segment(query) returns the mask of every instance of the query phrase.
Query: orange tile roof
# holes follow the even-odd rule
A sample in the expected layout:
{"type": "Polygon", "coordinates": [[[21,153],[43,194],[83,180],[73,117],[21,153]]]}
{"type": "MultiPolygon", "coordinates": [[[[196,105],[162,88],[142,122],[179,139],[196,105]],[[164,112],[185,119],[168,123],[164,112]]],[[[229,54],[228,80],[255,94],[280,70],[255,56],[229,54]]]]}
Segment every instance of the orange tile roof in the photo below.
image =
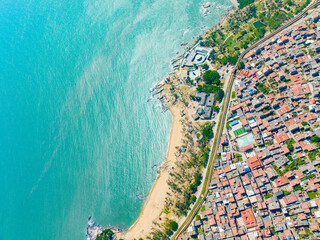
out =
{"type": "Polygon", "coordinates": [[[241,216],[244,222],[246,228],[248,229],[254,227],[258,226],[257,225],[257,223],[252,210],[253,209],[249,208],[248,209],[241,211],[241,216]]]}
{"type": "Polygon", "coordinates": [[[227,173],[231,171],[231,168],[229,164],[225,169],[226,174],[227,173]]]}
{"type": "Polygon", "coordinates": [[[281,143],[286,141],[290,139],[287,133],[284,132],[284,133],[279,134],[275,136],[275,140],[277,143],[281,143]]]}
{"type": "Polygon", "coordinates": [[[293,193],[291,193],[291,194],[283,198],[285,203],[287,204],[287,205],[295,202],[299,200],[298,199],[297,196],[293,193]]]}
{"type": "Polygon", "coordinates": [[[302,151],[311,151],[315,149],[313,145],[309,144],[305,143],[307,142],[302,141],[298,143],[300,144],[302,149],[304,150],[302,151]]]}
{"type": "Polygon", "coordinates": [[[302,55],[304,56],[297,57],[297,59],[300,64],[305,62],[308,58],[308,56],[306,55],[302,55]]]}
{"type": "Polygon", "coordinates": [[[274,180],[275,185],[278,187],[284,186],[285,185],[289,183],[288,178],[285,176],[281,176],[283,177],[280,177],[274,180]]]}
{"type": "Polygon", "coordinates": [[[317,119],[317,116],[313,113],[307,115],[307,119],[310,120],[317,119]]]}
{"type": "Polygon", "coordinates": [[[249,166],[251,170],[253,170],[259,167],[262,167],[263,166],[261,161],[258,155],[256,155],[247,159],[248,166],[249,166]]]}
{"type": "Polygon", "coordinates": [[[308,84],[305,85],[297,84],[293,86],[292,85],[294,95],[296,96],[300,95],[309,94],[310,92],[310,88],[308,84]]]}
{"type": "Polygon", "coordinates": [[[212,209],[208,209],[207,211],[206,209],[206,214],[209,216],[213,214],[212,209]]]}
{"type": "Polygon", "coordinates": [[[242,120],[242,124],[245,125],[249,124],[248,123],[246,118],[243,118],[242,120]]]}
{"type": "Polygon", "coordinates": [[[289,111],[290,110],[289,107],[288,107],[285,105],[284,105],[278,110],[276,111],[280,114],[278,115],[281,115],[289,111]]]}

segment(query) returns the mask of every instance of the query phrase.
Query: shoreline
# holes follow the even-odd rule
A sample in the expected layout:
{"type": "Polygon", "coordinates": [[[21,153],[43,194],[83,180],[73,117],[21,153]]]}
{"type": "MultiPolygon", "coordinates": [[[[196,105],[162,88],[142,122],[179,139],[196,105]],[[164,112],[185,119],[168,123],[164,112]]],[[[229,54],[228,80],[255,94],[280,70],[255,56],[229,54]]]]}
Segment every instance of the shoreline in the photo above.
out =
{"type": "Polygon", "coordinates": [[[168,150],[166,155],[166,159],[164,163],[159,170],[159,173],[153,186],[146,200],[138,217],[132,226],[127,230],[122,233],[118,234],[117,238],[132,239],[137,239],[141,237],[146,237],[147,234],[149,234],[152,228],[154,220],[159,218],[163,210],[166,197],[169,190],[169,186],[167,183],[169,176],[171,166],[175,166],[176,159],[175,154],[176,150],[175,146],[180,146],[182,143],[182,129],[183,127],[180,121],[182,118],[180,115],[181,108],[177,106],[173,106],[169,108],[172,118],[172,123],[169,142],[168,150]]]}
{"type": "Polygon", "coordinates": [[[235,8],[238,8],[239,5],[238,0],[229,0],[233,5],[235,8]]]}
{"type": "MultiPolygon", "coordinates": [[[[170,171],[167,169],[169,163],[173,163],[169,166],[175,166],[176,157],[175,154],[176,150],[175,146],[181,146],[183,133],[182,130],[183,127],[180,121],[182,118],[180,114],[182,108],[176,105],[168,107],[170,111],[172,118],[172,122],[168,149],[165,160],[163,164],[159,170],[158,175],[145,201],[137,219],[135,221],[128,229],[116,234],[118,240],[119,239],[131,240],[134,239],[145,238],[151,231],[153,227],[153,221],[158,220],[162,213],[167,195],[170,190],[167,180],[169,179],[169,175],[170,171]]],[[[205,36],[207,32],[212,30],[222,25],[232,12],[237,9],[239,4],[237,0],[228,0],[232,3],[233,7],[220,17],[219,22],[213,26],[200,36],[205,36]]],[[[191,44],[187,49],[188,49],[195,44],[191,44]]],[[[182,57],[184,53],[178,57],[178,59],[182,57]]],[[[162,82],[161,80],[156,86],[162,82]]]]}

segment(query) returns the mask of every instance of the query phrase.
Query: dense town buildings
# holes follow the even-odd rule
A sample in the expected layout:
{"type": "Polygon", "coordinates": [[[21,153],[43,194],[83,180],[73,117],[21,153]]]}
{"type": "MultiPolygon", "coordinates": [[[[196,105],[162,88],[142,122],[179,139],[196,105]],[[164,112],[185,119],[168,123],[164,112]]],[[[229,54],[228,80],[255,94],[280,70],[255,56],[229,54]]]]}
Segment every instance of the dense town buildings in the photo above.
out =
{"type": "MultiPolygon", "coordinates": [[[[319,226],[320,218],[320,154],[319,150],[320,144],[320,56],[320,16],[318,11],[292,27],[287,29],[248,53],[244,58],[244,68],[236,71],[234,85],[234,96],[229,107],[228,120],[220,145],[219,156],[214,163],[216,168],[210,187],[210,193],[198,214],[181,239],[197,239],[201,240],[226,239],[237,239],[241,240],[254,239],[320,239],[320,230],[319,226]]],[[[204,96],[197,96],[205,104],[204,96]]]]}

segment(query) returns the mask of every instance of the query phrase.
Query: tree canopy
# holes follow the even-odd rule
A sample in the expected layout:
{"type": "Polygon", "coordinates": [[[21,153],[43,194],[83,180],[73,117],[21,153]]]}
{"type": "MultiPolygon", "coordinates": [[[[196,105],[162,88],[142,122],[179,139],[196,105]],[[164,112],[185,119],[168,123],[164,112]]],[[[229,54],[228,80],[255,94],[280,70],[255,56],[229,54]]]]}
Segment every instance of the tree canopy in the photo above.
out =
{"type": "Polygon", "coordinates": [[[220,77],[219,73],[215,70],[210,70],[206,71],[203,75],[203,80],[204,80],[206,84],[211,84],[220,85],[220,77]]]}
{"type": "Polygon", "coordinates": [[[109,229],[105,229],[102,233],[97,236],[96,240],[112,240],[113,238],[114,233],[109,229]]]}
{"type": "Polygon", "coordinates": [[[223,57],[219,59],[219,62],[224,65],[228,63],[230,63],[232,65],[236,64],[237,60],[238,60],[238,56],[236,55],[234,56],[223,56],[223,57]]]}
{"type": "Polygon", "coordinates": [[[211,124],[205,124],[203,128],[202,127],[201,132],[202,134],[204,139],[207,140],[212,138],[213,137],[213,133],[211,124]]]}
{"type": "Polygon", "coordinates": [[[216,92],[215,94],[215,98],[217,101],[221,101],[222,100],[224,96],[224,92],[223,89],[219,88],[216,92]]]}
{"type": "Polygon", "coordinates": [[[244,64],[241,60],[239,63],[238,61],[237,68],[238,69],[243,69],[245,65],[244,64]]]}
{"type": "Polygon", "coordinates": [[[241,9],[250,4],[254,2],[254,0],[238,0],[239,6],[240,10],[241,9]]]}

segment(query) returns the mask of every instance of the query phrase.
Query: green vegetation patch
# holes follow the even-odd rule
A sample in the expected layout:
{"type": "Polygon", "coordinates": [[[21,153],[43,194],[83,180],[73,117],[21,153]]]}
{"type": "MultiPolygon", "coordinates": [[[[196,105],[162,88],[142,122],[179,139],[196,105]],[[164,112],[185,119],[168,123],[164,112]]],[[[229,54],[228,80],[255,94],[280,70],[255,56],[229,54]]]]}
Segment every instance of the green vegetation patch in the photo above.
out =
{"type": "Polygon", "coordinates": [[[310,138],[310,142],[313,143],[317,145],[317,147],[320,147],[320,137],[319,137],[315,135],[316,136],[314,136],[310,138]]]}
{"type": "Polygon", "coordinates": [[[320,197],[320,193],[316,192],[307,192],[308,195],[310,199],[314,199],[318,197],[319,195],[320,197]]]}
{"type": "Polygon", "coordinates": [[[293,187],[294,191],[304,191],[303,187],[300,185],[295,186],[293,187]]]}
{"type": "Polygon", "coordinates": [[[257,85],[258,91],[259,89],[262,93],[266,94],[269,94],[270,91],[271,90],[262,83],[259,83],[258,87],[257,85]]]}
{"type": "Polygon", "coordinates": [[[235,136],[237,137],[246,132],[245,128],[244,127],[243,125],[242,128],[238,129],[234,131],[233,131],[235,136]]]}
{"type": "MultiPolygon", "coordinates": [[[[235,56],[228,55],[230,56],[223,56],[223,57],[219,59],[219,62],[224,65],[228,63],[232,64],[230,65],[235,65],[238,59],[238,55],[233,55],[235,56]]],[[[229,45],[233,44],[232,42],[232,38],[229,38],[226,42],[225,44],[228,45],[229,43],[229,45]]]]}
{"type": "Polygon", "coordinates": [[[311,1],[312,0],[306,0],[301,6],[296,8],[295,13],[297,13],[303,10],[311,1]]]}
{"type": "Polygon", "coordinates": [[[240,10],[241,9],[248,5],[255,2],[253,1],[255,0],[238,0],[239,6],[240,10]]]}
{"type": "Polygon", "coordinates": [[[243,160],[242,155],[237,153],[236,155],[235,153],[235,158],[239,161],[237,162],[242,162],[243,160]]]}
{"type": "Polygon", "coordinates": [[[273,197],[273,196],[272,192],[267,192],[269,193],[266,193],[264,197],[265,199],[269,199],[269,198],[273,197]]]}
{"type": "Polygon", "coordinates": [[[113,238],[114,233],[109,229],[105,229],[101,234],[96,237],[96,240],[112,240],[113,238]]]}
{"type": "Polygon", "coordinates": [[[241,60],[239,63],[238,61],[237,68],[238,69],[243,69],[245,66],[243,62],[241,60]]]}
{"type": "Polygon", "coordinates": [[[218,85],[216,86],[220,85],[220,77],[219,73],[215,70],[211,71],[213,70],[209,70],[205,72],[202,77],[205,83],[210,85],[213,84],[218,85]]]}
{"type": "Polygon", "coordinates": [[[317,160],[316,159],[317,155],[319,154],[318,150],[314,150],[314,151],[308,153],[308,156],[311,161],[317,160]]]}
{"type": "Polygon", "coordinates": [[[210,93],[214,93],[215,95],[215,100],[217,101],[221,101],[223,99],[224,95],[224,91],[220,87],[213,85],[209,85],[205,84],[203,85],[198,85],[197,87],[197,91],[201,92],[210,93]]]}
{"type": "Polygon", "coordinates": [[[303,181],[308,179],[315,178],[316,175],[315,174],[311,174],[309,175],[308,175],[301,179],[301,181],[303,181]]]}
{"type": "Polygon", "coordinates": [[[281,189],[281,190],[285,196],[287,196],[291,194],[291,192],[284,190],[281,189]]]}
{"type": "Polygon", "coordinates": [[[280,26],[283,22],[289,18],[291,16],[288,16],[285,12],[277,11],[272,15],[267,17],[266,16],[262,17],[264,22],[271,28],[269,29],[275,29],[280,26]]]}
{"type": "Polygon", "coordinates": [[[256,28],[265,27],[265,24],[260,21],[257,21],[253,23],[253,26],[256,28]]]}

